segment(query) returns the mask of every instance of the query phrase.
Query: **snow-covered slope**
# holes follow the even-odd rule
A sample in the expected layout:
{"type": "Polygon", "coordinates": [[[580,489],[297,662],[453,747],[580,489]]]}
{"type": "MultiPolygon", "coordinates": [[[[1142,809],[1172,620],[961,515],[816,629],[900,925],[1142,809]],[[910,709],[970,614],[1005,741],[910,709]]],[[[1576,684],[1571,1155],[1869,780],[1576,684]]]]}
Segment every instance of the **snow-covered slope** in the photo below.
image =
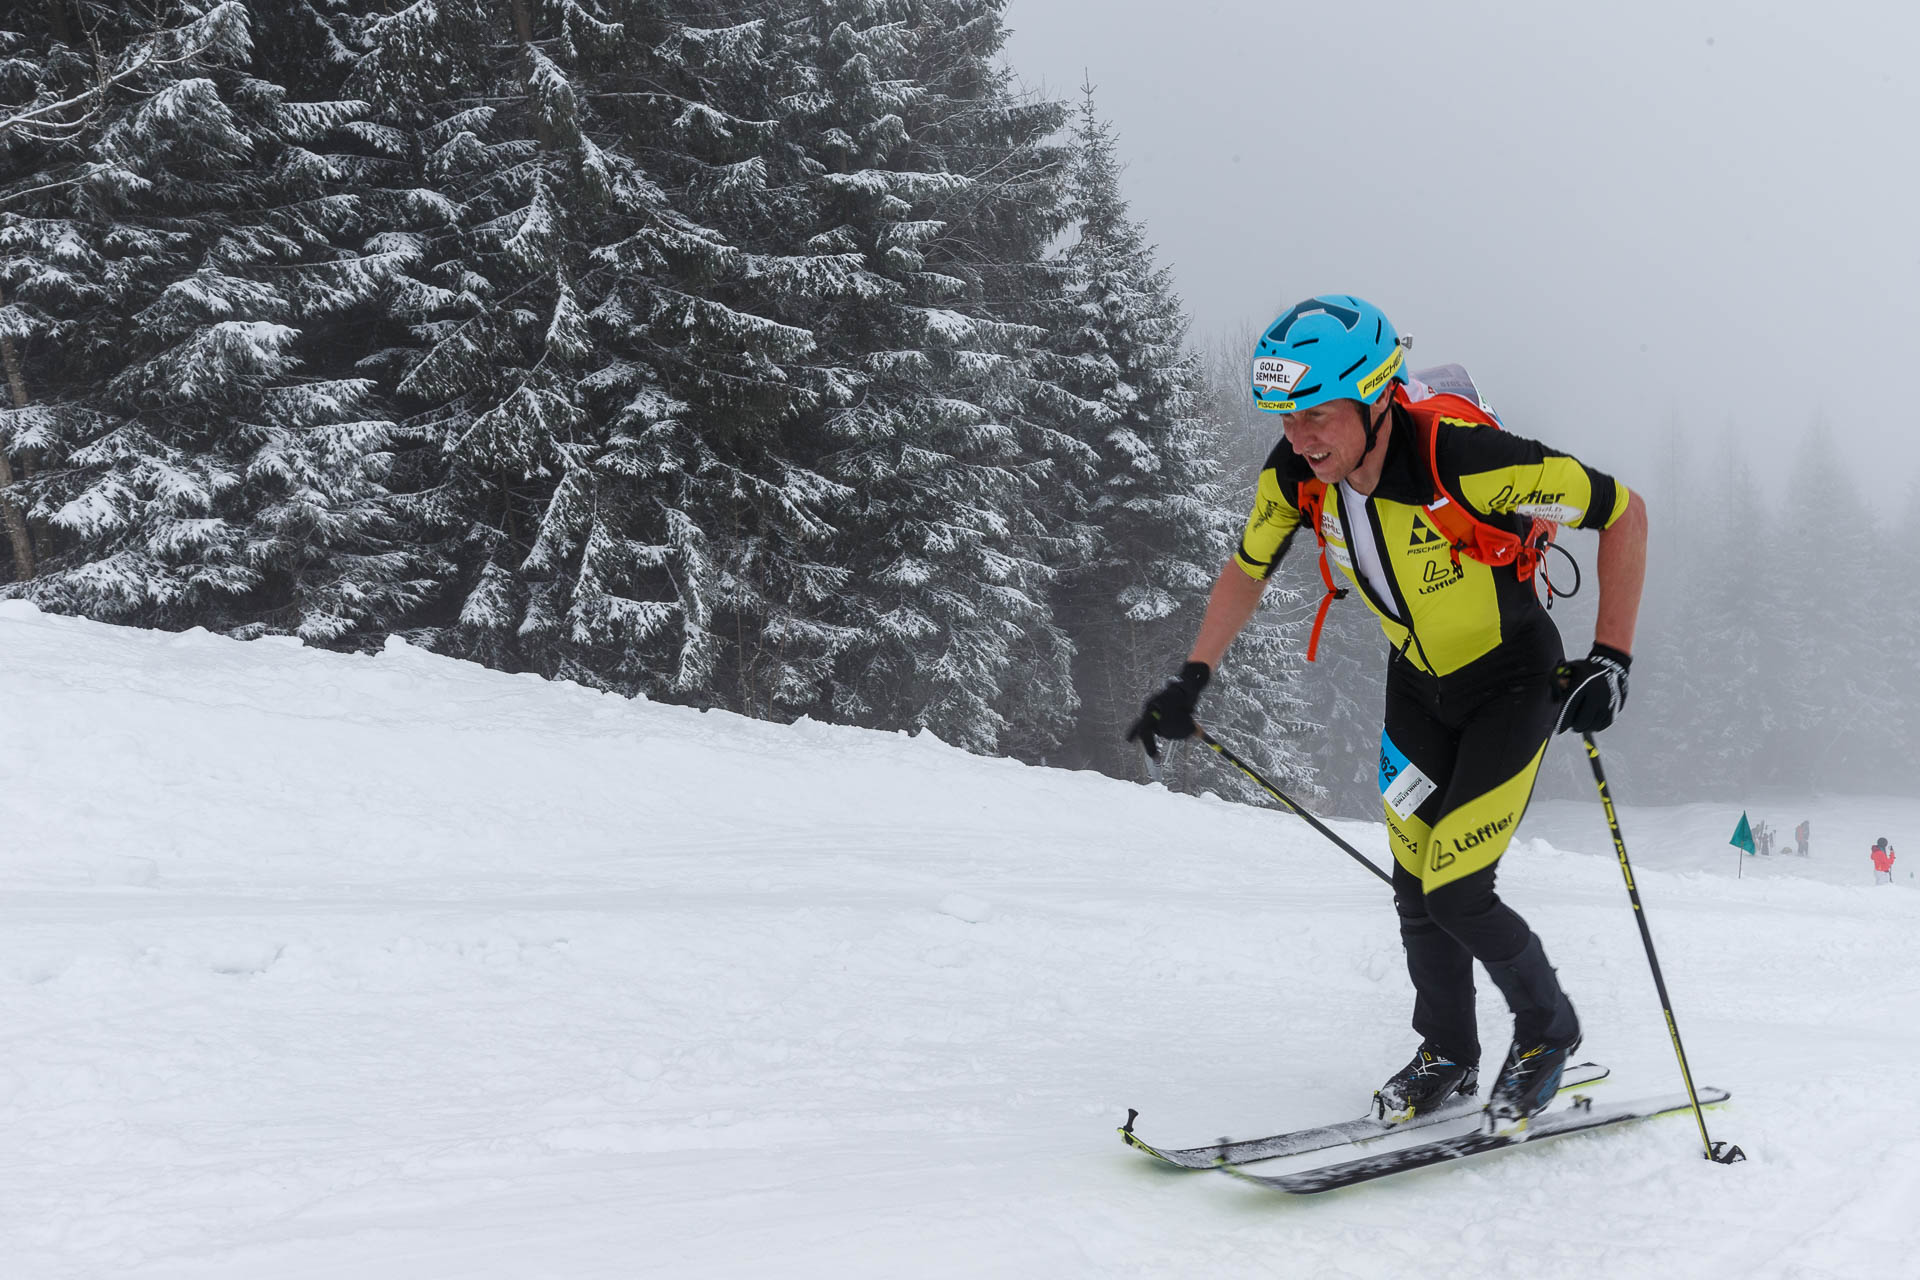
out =
{"type": "MultiPolygon", "coordinates": [[[[1407,985],[1386,890],[1290,817],[1085,776],[978,759],[930,741],[812,724],[783,727],[618,699],[392,648],[376,658],[110,628],[0,604],[0,1253],[7,1276],[390,1277],[1338,1275],[1876,1277],[1914,1274],[1911,1208],[1920,1189],[1920,1100],[1909,1085],[1920,1037],[1920,895],[1872,887],[1860,857],[1824,852],[1735,881],[1728,811],[1624,811],[1643,893],[1698,1079],[1736,1092],[1710,1124],[1753,1158],[1729,1169],[1704,1162],[1691,1120],[1666,1120],[1304,1201],[1153,1167],[1112,1132],[1131,1105],[1149,1133],[1179,1144],[1349,1116],[1410,1049],[1407,985]]],[[[1678,1076],[1598,805],[1543,809],[1503,867],[1505,890],[1546,938],[1618,1098],[1675,1090],[1678,1076]]],[[[1920,804],[1781,800],[1779,820],[1812,815],[1817,833],[1887,835],[1920,858],[1920,804]]],[[[1384,846],[1377,826],[1340,826],[1368,851],[1384,846]]],[[[1482,1003],[1489,1045],[1507,1029],[1492,998],[1482,1003]]]]}

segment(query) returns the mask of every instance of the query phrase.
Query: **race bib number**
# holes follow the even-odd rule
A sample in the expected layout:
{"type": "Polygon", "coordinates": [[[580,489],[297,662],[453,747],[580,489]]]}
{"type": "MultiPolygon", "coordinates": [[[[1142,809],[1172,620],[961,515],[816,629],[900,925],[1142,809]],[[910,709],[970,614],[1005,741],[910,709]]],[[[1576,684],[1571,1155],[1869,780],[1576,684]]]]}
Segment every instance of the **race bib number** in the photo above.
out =
{"type": "Polygon", "coordinates": [[[1383,733],[1380,756],[1380,789],[1387,807],[1401,820],[1409,820],[1422,803],[1437,789],[1437,785],[1429,778],[1383,733]]]}

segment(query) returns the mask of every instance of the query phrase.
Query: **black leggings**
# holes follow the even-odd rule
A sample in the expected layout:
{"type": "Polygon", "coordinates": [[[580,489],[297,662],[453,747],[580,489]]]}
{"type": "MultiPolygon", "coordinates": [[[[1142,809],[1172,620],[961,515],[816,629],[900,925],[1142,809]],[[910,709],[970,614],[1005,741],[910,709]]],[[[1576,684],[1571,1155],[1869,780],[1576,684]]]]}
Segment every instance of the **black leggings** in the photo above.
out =
{"type": "Polygon", "coordinates": [[[1476,958],[1495,963],[1511,961],[1527,949],[1533,935],[1525,920],[1494,893],[1495,867],[1491,866],[1425,895],[1417,879],[1396,863],[1393,879],[1401,935],[1416,996],[1412,1025],[1417,1034],[1455,1061],[1474,1064],[1480,1059],[1473,964],[1476,958]]]}
{"type": "Polygon", "coordinates": [[[1477,1062],[1479,1056],[1473,962],[1484,965],[1515,1013],[1517,1039],[1570,1035],[1572,1012],[1529,925],[1494,892],[1497,864],[1524,812],[1558,710],[1549,676],[1561,656],[1559,637],[1549,624],[1511,637],[1499,650],[1455,673],[1437,679],[1395,659],[1388,674],[1381,782],[1395,858],[1393,879],[1400,930],[1416,995],[1412,1026],[1423,1039],[1457,1062],[1477,1062]]]}

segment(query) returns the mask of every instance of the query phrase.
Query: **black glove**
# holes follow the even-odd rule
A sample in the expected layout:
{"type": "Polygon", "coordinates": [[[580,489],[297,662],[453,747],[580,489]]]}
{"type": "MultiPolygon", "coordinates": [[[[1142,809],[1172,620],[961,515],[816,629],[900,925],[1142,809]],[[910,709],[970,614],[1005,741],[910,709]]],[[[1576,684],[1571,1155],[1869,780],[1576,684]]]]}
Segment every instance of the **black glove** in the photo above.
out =
{"type": "Polygon", "coordinates": [[[1190,661],[1183,666],[1180,674],[1147,700],[1142,714],[1125,734],[1127,742],[1140,741],[1149,756],[1156,760],[1160,757],[1155,739],[1177,740],[1192,736],[1197,728],[1193,716],[1199,695],[1211,678],[1211,668],[1205,663],[1190,661]]]}
{"type": "Polygon", "coordinates": [[[1584,734],[1598,732],[1609,727],[1626,702],[1628,690],[1628,670],[1632,661],[1629,654],[1596,642],[1586,658],[1560,664],[1555,673],[1558,696],[1565,699],[1556,731],[1572,731],[1584,734]]]}

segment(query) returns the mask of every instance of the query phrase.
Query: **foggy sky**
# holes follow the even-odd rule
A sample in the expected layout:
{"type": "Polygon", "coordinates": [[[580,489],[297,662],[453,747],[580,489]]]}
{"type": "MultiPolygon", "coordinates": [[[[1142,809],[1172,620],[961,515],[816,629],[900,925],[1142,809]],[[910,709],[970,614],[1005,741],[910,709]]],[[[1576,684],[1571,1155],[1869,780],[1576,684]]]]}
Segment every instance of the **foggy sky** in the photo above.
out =
{"type": "Polygon", "coordinates": [[[1920,165],[1913,132],[1920,119],[1920,7],[1909,3],[1531,2],[1386,0],[1347,6],[1262,0],[1011,0],[1006,60],[1028,86],[1077,101],[1084,68],[1119,136],[1128,199],[1175,276],[1200,338],[1259,324],[1311,292],[1354,292],[1377,303],[1416,340],[1412,363],[1465,362],[1513,429],[1557,443],[1634,483],[1668,431],[1688,431],[1704,457],[1730,427],[1752,443],[1753,464],[1777,495],[1798,440],[1816,420],[1830,423],[1867,495],[1899,512],[1920,477],[1920,446],[1904,405],[1919,306],[1920,165]]]}

